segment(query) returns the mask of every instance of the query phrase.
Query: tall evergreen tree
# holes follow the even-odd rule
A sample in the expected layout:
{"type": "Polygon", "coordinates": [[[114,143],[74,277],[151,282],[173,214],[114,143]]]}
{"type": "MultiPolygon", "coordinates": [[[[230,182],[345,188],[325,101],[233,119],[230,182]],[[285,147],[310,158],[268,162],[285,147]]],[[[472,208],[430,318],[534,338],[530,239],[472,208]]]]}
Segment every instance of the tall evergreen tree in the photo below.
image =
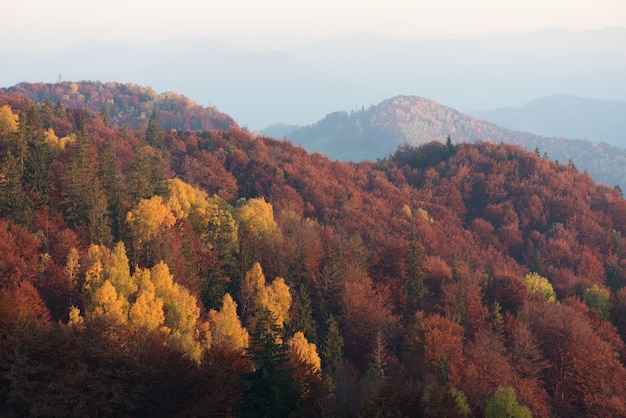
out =
{"type": "Polygon", "coordinates": [[[313,342],[316,340],[315,325],[313,319],[312,302],[307,290],[305,283],[300,283],[298,291],[296,295],[298,311],[297,321],[295,325],[295,329],[302,332],[308,340],[313,342]]]}
{"type": "Polygon", "coordinates": [[[343,351],[344,341],[337,322],[333,315],[331,313],[327,320],[327,325],[328,329],[322,343],[322,358],[324,362],[324,368],[330,371],[336,369],[343,360],[343,351]]]}
{"type": "Polygon", "coordinates": [[[65,173],[63,177],[63,204],[66,219],[71,226],[80,225],[86,225],[88,222],[89,200],[87,197],[93,187],[91,181],[93,177],[93,168],[90,163],[91,158],[87,132],[84,131],[77,135],[76,140],[68,149],[70,156],[65,173]]]}
{"type": "Polygon", "coordinates": [[[52,158],[51,151],[49,144],[45,141],[41,135],[37,135],[28,142],[28,151],[24,169],[24,181],[31,197],[36,204],[41,205],[47,204],[48,200],[48,193],[50,189],[49,171],[52,158]]]}
{"type": "Polygon", "coordinates": [[[22,170],[18,158],[14,157],[10,151],[0,163],[0,215],[8,217],[21,224],[26,224],[28,220],[32,203],[24,191],[22,185],[22,170]]]}
{"type": "Polygon", "coordinates": [[[456,151],[456,147],[452,142],[451,136],[449,134],[446,139],[446,150],[448,154],[448,156],[450,156],[454,155],[456,151]]]}
{"type": "Polygon", "coordinates": [[[251,338],[251,344],[248,350],[248,355],[255,366],[255,371],[244,375],[244,383],[246,387],[245,395],[241,398],[239,416],[244,417],[287,417],[297,408],[299,397],[298,390],[287,366],[289,361],[288,348],[283,341],[283,331],[269,309],[263,308],[258,314],[251,338]]]}
{"type": "Polygon", "coordinates": [[[100,117],[101,117],[103,122],[107,127],[111,127],[111,123],[110,114],[108,108],[105,106],[103,106],[100,113],[100,117]]]}
{"type": "Polygon", "coordinates": [[[161,157],[151,154],[147,149],[143,149],[138,152],[128,177],[127,186],[129,195],[131,199],[130,203],[134,206],[142,199],[148,199],[155,195],[167,196],[167,169],[165,163],[161,157]]]}
{"type": "Polygon", "coordinates": [[[122,175],[117,163],[114,144],[110,141],[104,143],[102,149],[98,156],[98,178],[100,179],[107,202],[107,208],[108,214],[111,224],[111,230],[114,240],[118,241],[122,240],[122,236],[123,226],[125,222],[126,211],[124,206],[124,202],[126,198],[126,190],[122,175]]]}
{"type": "Polygon", "coordinates": [[[92,239],[96,242],[107,245],[112,244],[112,238],[107,207],[107,200],[97,173],[98,173],[96,160],[87,132],[83,129],[70,149],[71,154],[63,180],[63,203],[66,219],[71,226],[88,226],[92,239]]]}
{"type": "Polygon", "coordinates": [[[161,125],[160,120],[156,111],[154,111],[150,117],[146,131],[146,140],[147,144],[157,149],[161,150],[165,149],[165,142],[163,132],[161,125]]]}
{"type": "Polygon", "coordinates": [[[422,251],[420,247],[416,242],[415,237],[413,237],[409,247],[407,262],[406,292],[408,297],[408,307],[411,313],[420,306],[424,296],[425,288],[422,268],[423,262],[422,251]]]}

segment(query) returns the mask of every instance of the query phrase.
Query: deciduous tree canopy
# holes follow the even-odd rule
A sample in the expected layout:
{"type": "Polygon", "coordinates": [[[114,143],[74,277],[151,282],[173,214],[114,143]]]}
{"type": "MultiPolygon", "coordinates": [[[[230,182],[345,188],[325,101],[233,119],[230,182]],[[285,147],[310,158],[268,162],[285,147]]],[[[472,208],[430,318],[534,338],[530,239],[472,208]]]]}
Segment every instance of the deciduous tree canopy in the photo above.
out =
{"type": "Polygon", "coordinates": [[[34,102],[16,93],[0,93],[0,406],[0,415],[42,416],[79,415],[222,415],[377,416],[489,415],[502,410],[513,416],[626,416],[626,317],[626,255],[622,238],[626,232],[626,202],[619,190],[597,184],[570,164],[559,165],[517,146],[484,142],[465,144],[454,141],[403,147],[379,162],[341,163],[276,140],[252,134],[208,108],[209,119],[193,119],[201,112],[176,95],[158,95],[147,89],[112,82],[19,86],[34,90],[34,102]],[[146,140],[147,116],[157,111],[163,129],[156,139],[146,140]],[[112,100],[108,114],[89,108],[95,94],[112,100]],[[70,97],[57,105],[43,99],[70,97]]]}

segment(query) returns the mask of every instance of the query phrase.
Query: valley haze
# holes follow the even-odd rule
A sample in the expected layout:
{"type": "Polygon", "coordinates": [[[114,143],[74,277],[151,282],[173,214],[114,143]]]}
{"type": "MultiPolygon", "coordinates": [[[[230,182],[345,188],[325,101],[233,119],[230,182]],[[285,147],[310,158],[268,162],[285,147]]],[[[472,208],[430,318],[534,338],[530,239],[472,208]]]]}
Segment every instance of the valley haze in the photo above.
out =
{"type": "Polygon", "coordinates": [[[22,82],[40,82],[92,80],[128,82],[151,86],[159,92],[172,91],[183,94],[206,106],[216,106],[250,129],[263,129],[274,123],[307,125],[336,110],[360,110],[397,95],[415,95],[432,99],[451,107],[487,118],[483,111],[505,107],[519,107],[534,100],[559,93],[588,98],[618,101],[626,100],[626,29],[617,27],[591,30],[547,29],[519,35],[490,36],[465,40],[443,39],[419,40],[401,39],[364,32],[274,49],[249,46],[204,36],[181,36],[150,43],[91,41],[47,52],[30,48],[0,52],[0,86],[6,87],[22,82]]]}

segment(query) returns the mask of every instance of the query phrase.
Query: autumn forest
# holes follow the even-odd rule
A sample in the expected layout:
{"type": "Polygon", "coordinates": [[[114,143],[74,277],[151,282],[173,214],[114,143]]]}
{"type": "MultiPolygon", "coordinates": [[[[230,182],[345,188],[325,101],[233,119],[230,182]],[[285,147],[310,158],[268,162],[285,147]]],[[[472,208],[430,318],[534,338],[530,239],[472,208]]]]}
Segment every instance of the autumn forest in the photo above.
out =
{"type": "Polygon", "coordinates": [[[572,164],[560,164],[519,146],[486,142],[458,143],[452,138],[415,147],[403,145],[385,159],[356,163],[340,162],[243,128],[214,108],[203,108],[183,97],[129,84],[90,82],[25,85],[0,91],[0,416],[97,416],[386,417],[409,416],[626,417],[626,202],[619,187],[600,186],[572,164]]]}

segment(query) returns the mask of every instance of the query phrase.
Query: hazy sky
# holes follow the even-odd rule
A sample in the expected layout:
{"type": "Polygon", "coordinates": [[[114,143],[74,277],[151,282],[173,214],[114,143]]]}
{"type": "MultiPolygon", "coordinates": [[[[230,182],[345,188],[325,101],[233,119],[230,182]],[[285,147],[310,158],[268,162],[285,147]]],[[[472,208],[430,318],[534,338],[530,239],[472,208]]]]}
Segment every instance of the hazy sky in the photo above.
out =
{"type": "Polygon", "coordinates": [[[445,38],[467,38],[498,34],[519,34],[548,27],[579,29],[593,29],[618,26],[626,28],[626,0],[313,0],[148,0],[0,0],[0,35],[4,41],[0,46],[2,50],[29,48],[65,47],[87,40],[124,40],[136,43],[143,43],[180,35],[204,35],[257,46],[281,47],[301,42],[364,31],[395,37],[418,39],[445,38]]]}

